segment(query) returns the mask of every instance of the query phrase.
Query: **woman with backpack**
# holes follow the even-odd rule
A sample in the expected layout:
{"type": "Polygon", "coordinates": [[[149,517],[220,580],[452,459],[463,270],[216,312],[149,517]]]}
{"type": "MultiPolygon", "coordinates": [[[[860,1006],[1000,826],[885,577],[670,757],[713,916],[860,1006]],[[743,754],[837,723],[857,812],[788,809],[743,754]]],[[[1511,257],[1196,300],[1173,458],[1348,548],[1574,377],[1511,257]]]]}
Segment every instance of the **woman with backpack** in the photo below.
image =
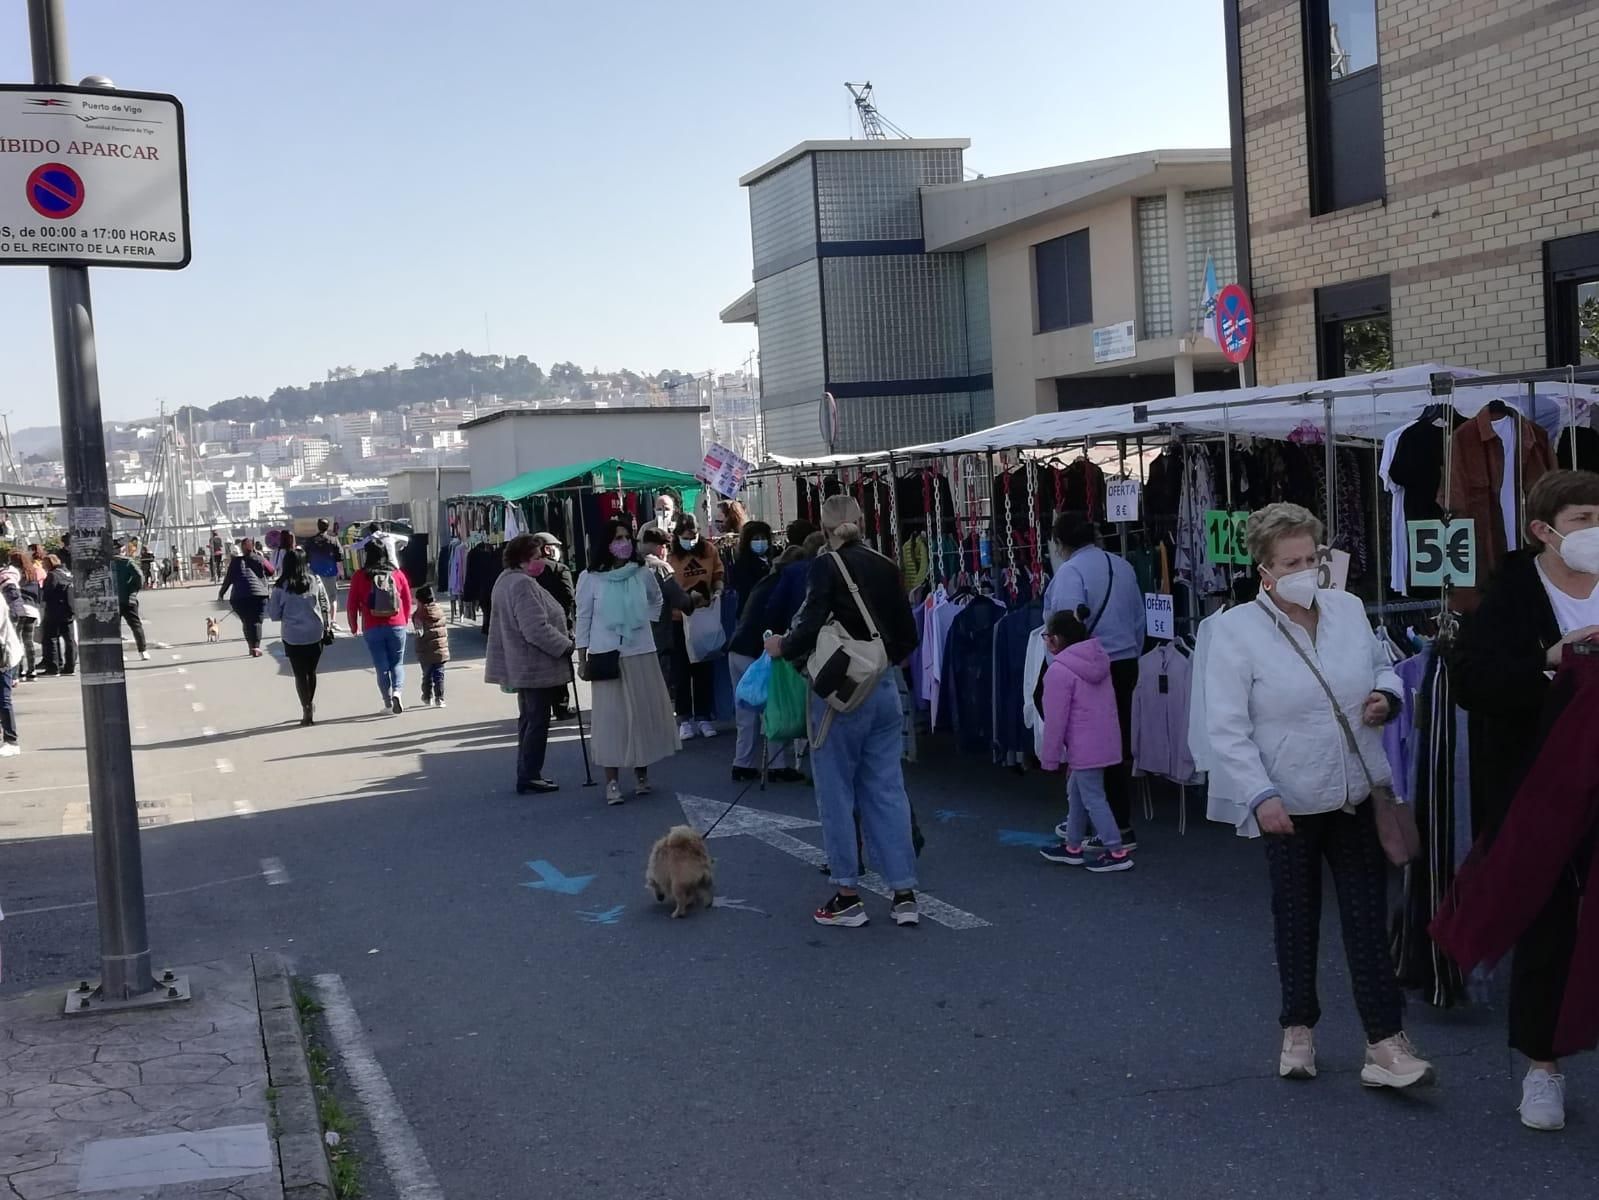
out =
{"type": "Polygon", "coordinates": [[[282,571],[269,599],[267,615],[282,624],[280,632],[286,656],[291,666],[302,711],[302,726],[314,724],[314,704],[317,668],[332,627],[332,612],[326,594],[308,570],[308,557],[304,551],[292,548],[285,553],[282,571]]]}
{"type": "Polygon", "coordinates": [[[414,600],[408,579],[393,563],[382,543],[375,538],[365,546],[363,566],[351,579],[347,605],[349,627],[352,634],[363,632],[375,670],[384,710],[397,715],[403,711],[402,697],[406,636],[414,608],[414,600]]]}
{"type": "Polygon", "coordinates": [[[227,598],[233,611],[238,615],[245,637],[249,654],[253,657],[261,657],[262,624],[271,588],[269,581],[273,574],[273,567],[257,550],[253,539],[245,536],[240,543],[240,553],[230,561],[218,596],[219,600],[227,598]]]}

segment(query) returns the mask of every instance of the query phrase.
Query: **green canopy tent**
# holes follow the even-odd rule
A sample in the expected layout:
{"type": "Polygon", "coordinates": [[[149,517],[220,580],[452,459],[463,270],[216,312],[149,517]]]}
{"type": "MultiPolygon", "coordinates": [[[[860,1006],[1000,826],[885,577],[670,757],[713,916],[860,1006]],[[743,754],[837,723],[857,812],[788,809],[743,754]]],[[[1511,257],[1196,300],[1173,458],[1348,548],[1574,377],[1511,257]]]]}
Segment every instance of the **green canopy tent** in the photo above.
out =
{"type": "Polygon", "coordinates": [[[702,482],[694,475],[621,459],[609,458],[561,466],[535,469],[503,483],[472,493],[471,499],[517,502],[539,495],[567,491],[597,489],[673,491],[681,496],[681,510],[693,512],[703,488],[702,482]]]}

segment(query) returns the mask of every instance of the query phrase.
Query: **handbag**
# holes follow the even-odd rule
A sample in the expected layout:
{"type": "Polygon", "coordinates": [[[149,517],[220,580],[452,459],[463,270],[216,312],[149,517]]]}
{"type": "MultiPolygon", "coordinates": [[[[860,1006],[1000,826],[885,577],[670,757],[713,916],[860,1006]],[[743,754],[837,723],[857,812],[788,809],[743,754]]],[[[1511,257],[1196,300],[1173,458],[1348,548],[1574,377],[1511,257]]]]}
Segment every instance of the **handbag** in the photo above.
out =
{"type": "Polygon", "coordinates": [[[1400,801],[1389,786],[1377,784],[1364,759],[1352,729],[1330,686],[1304,650],[1273,615],[1273,623],[1305,664],[1321,687],[1328,700],[1349,748],[1359,763],[1368,783],[1377,833],[1386,857],[1394,866],[1405,867],[1421,855],[1421,841],[1413,807],[1400,801]]]}
{"type": "Polygon", "coordinates": [[[585,681],[590,682],[619,680],[621,676],[620,663],[620,650],[586,654],[582,675],[585,681]]]}

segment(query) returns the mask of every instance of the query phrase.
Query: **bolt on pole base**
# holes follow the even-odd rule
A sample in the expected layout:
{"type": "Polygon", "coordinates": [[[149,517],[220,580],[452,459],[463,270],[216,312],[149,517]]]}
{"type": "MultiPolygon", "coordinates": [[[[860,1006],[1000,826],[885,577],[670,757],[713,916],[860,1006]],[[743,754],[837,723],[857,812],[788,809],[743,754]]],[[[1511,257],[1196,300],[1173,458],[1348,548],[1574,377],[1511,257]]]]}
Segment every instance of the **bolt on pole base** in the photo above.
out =
{"type": "Polygon", "coordinates": [[[165,1007],[193,999],[189,978],[165,969],[156,976],[155,986],[152,990],[124,999],[116,999],[105,996],[100,986],[84,981],[66,993],[64,1013],[66,1017],[96,1015],[116,1011],[165,1007]]]}

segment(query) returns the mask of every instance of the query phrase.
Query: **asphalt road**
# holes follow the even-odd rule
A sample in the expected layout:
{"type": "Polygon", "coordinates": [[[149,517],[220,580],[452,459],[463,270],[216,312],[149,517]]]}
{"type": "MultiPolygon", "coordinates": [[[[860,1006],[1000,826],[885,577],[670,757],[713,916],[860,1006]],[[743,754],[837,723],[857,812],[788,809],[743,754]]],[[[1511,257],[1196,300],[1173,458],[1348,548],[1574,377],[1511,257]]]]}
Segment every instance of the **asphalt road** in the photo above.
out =
{"type": "MultiPolygon", "coordinates": [[[[829,890],[812,865],[747,833],[714,840],[720,894],[743,904],[675,922],[646,898],[641,877],[650,842],[684,814],[675,792],[728,802],[731,738],[694,743],[657,771],[657,796],[610,809],[584,778],[574,726],[559,726],[550,769],[564,789],[549,799],[511,793],[513,703],[481,680],[481,636],[464,626],[453,631],[448,708],[382,718],[362,645],[342,640],[329,655],[316,729],[301,730],[286,662],[245,658],[232,621],[224,645],[203,644],[207,592],[150,594],[146,620],[169,648],[129,668],[142,796],[159,802],[143,839],[152,939],[162,962],[185,963],[266,947],[290,953],[303,976],[338,973],[433,1172],[448,1197],[787,1198],[1410,1196],[1585,1196],[1599,1173],[1599,1075],[1588,1061],[1572,1063],[1570,1127],[1563,1135],[1532,1135],[1514,1119],[1520,1068],[1504,1047],[1502,1013],[1410,1008],[1411,1033],[1442,1070],[1441,1087],[1414,1095],[1371,1094],[1358,1085],[1361,1046],[1330,901],[1324,934],[1322,1078],[1294,1086],[1275,1079],[1277,997],[1264,862],[1258,849],[1203,821],[1196,795],[1183,836],[1170,797],[1143,823],[1136,871],[1098,878],[1045,863],[1017,836],[1048,831],[1063,809],[1058,780],[1016,775],[936,746],[907,776],[927,836],[923,886],[987,925],[896,929],[876,898],[865,930],[821,929],[808,916],[829,890]],[[530,862],[590,881],[577,892],[523,886],[540,879],[530,862]]],[[[7,991],[92,974],[97,955],[89,839],[75,829],[83,744],[67,680],[18,693],[27,752],[0,767],[0,884],[7,991]]],[[[788,785],[746,797],[753,808],[794,818],[770,839],[820,845],[809,791],[788,785]]],[[[368,1194],[403,1195],[375,1164],[368,1194]]]]}

